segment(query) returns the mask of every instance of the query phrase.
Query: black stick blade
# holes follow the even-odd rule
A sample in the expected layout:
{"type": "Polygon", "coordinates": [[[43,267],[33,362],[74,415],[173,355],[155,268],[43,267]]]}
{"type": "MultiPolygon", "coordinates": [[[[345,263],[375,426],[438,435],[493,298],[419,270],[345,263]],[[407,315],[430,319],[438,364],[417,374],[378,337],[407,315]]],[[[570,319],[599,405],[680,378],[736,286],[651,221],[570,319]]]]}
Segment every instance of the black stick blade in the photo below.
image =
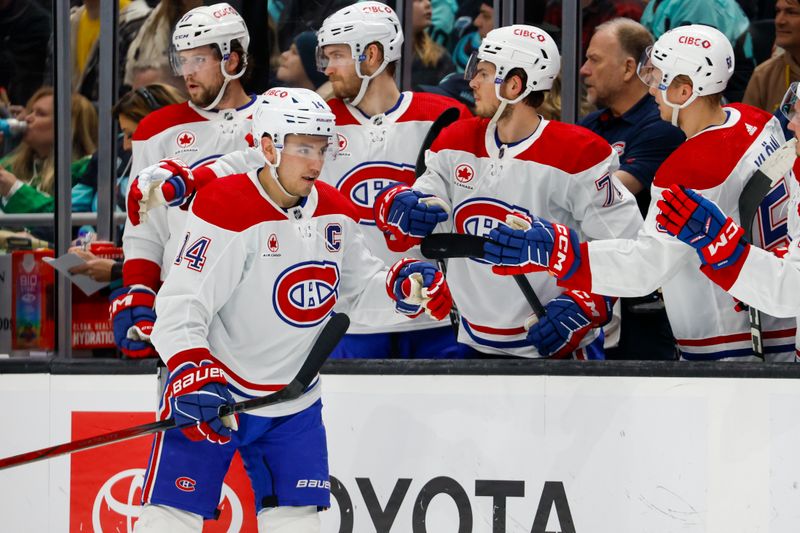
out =
{"type": "Polygon", "coordinates": [[[453,258],[482,258],[484,255],[484,243],[490,240],[485,237],[465,234],[447,233],[437,233],[426,236],[422,241],[421,246],[421,252],[426,258],[435,260],[453,258]]]}

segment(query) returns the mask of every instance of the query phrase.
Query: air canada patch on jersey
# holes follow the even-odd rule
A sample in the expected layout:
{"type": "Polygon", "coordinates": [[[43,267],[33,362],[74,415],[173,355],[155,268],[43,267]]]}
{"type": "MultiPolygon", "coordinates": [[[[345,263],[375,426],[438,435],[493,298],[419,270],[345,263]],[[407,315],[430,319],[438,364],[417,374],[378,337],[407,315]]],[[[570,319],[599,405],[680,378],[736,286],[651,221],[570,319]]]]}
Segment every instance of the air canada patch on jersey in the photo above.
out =
{"type": "MultiPolygon", "coordinates": [[[[513,214],[523,215],[523,218],[532,218],[528,210],[519,206],[509,204],[499,200],[490,198],[472,198],[456,206],[454,210],[454,224],[456,233],[461,233],[487,237],[490,231],[506,221],[507,216],[513,214]]],[[[484,261],[475,259],[480,262],[484,261]]]]}
{"type": "Polygon", "coordinates": [[[380,161],[382,162],[366,162],[355,167],[342,177],[336,185],[337,189],[349,199],[355,208],[358,216],[358,224],[375,225],[373,206],[376,198],[382,189],[397,182],[411,186],[415,179],[414,166],[405,164],[380,161]]]}
{"type": "Polygon", "coordinates": [[[338,265],[329,261],[308,261],[293,265],[279,274],[274,284],[273,297],[273,305],[279,317],[287,323],[296,327],[312,327],[318,325],[330,314],[338,299],[340,275],[338,265]]]}

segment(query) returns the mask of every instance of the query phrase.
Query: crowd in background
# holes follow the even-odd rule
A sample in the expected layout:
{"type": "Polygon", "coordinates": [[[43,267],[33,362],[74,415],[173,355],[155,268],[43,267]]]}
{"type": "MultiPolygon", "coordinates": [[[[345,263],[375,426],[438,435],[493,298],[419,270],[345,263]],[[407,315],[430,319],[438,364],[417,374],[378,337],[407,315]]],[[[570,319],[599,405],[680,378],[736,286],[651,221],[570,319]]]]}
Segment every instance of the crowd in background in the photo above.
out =
{"type": "MultiPolygon", "coordinates": [[[[43,0],[0,0],[0,161],[0,214],[54,212],[55,167],[53,72],[54,52],[52,3],[43,0]],[[13,128],[14,120],[24,122],[26,126],[13,128]]],[[[800,80],[800,2],[794,0],[582,0],[582,79],[593,79],[586,55],[598,25],[622,16],[639,22],[656,38],[673,27],[694,23],[715,26],[734,44],[736,70],[724,94],[725,102],[743,102],[773,113],[786,124],[777,109],[790,83],[800,80]]],[[[173,26],[186,11],[205,3],[201,0],[119,0],[117,44],[119,89],[112,112],[118,126],[116,208],[124,211],[130,155],[130,139],[139,121],[156,108],[186,100],[183,79],[174,75],[168,59],[173,26]]],[[[250,31],[249,61],[253,69],[242,82],[249,93],[260,93],[275,85],[313,89],[327,100],[334,94],[326,76],[317,69],[317,30],[326,16],[353,2],[349,0],[269,0],[231,2],[242,15],[250,31]]],[[[468,59],[494,25],[493,2],[442,0],[414,0],[411,18],[413,53],[411,87],[415,90],[450,96],[474,109],[474,97],[463,74],[468,59]]],[[[71,183],[73,212],[93,212],[97,205],[97,152],[100,0],[73,1],[71,13],[72,145],[71,183]]],[[[524,23],[542,27],[560,43],[562,6],[560,0],[525,1],[524,23]]],[[[9,235],[30,238],[32,243],[52,241],[52,227],[13,227],[0,223],[0,250],[9,235]]],[[[560,118],[560,83],[558,79],[539,110],[548,119],[560,118]]],[[[581,118],[605,106],[593,96],[593,86],[582,86],[581,118]]],[[[100,269],[110,277],[111,263],[100,269]]]]}

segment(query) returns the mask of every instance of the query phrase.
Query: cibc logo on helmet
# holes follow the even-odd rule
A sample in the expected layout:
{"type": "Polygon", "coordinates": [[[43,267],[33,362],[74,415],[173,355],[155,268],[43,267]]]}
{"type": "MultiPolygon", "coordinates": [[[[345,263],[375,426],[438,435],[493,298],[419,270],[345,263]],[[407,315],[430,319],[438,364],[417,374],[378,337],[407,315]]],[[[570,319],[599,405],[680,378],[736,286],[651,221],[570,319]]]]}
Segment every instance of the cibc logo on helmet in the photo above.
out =
{"type": "Polygon", "coordinates": [[[688,45],[692,46],[701,47],[706,49],[711,47],[711,43],[709,40],[698,37],[694,37],[685,35],[679,37],[678,40],[679,43],[688,45]]]}
{"type": "Polygon", "coordinates": [[[392,9],[388,6],[384,5],[368,5],[361,8],[362,12],[367,13],[393,13],[392,9]]]}
{"type": "Polygon", "coordinates": [[[514,35],[531,38],[539,41],[544,43],[545,39],[544,35],[522,28],[517,28],[513,30],[514,35]]]}
{"type": "Polygon", "coordinates": [[[227,7],[219,10],[217,10],[213,12],[213,16],[216,18],[222,18],[226,16],[231,14],[235,14],[238,15],[238,14],[234,8],[230,6],[227,7]]]}
{"type": "Polygon", "coordinates": [[[284,90],[273,89],[269,89],[265,94],[265,96],[276,96],[281,98],[285,98],[288,96],[288,92],[284,90]]]}

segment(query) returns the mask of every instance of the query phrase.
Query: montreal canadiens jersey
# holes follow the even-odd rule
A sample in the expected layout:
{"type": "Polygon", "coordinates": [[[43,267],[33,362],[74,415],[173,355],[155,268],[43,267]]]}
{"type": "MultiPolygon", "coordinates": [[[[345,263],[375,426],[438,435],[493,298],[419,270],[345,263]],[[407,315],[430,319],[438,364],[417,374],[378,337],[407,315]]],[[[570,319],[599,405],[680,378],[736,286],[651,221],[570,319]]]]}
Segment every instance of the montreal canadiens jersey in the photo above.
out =
{"type": "MultiPolygon", "coordinates": [[[[772,253],[756,248],[751,248],[745,260],[740,273],[728,292],[745,303],[751,304],[761,311],[782,317],[796,317],[800,326],[800,184],[797,178],[800,171],[800,159],[796,159],[793,170],[787,180],[790,190],[790,199],[787,210],[789,235],[791,240],[784,260],[778,260],[772,253]]],[[[800,339],[796,335],[795,340],[796,355],[800,356],[800,339]]]]}
{"type": "MultiPolygon", "coordinates": [[[[336,116],[337,142],[338,149],[335,160],[325,162],[320,179],[337,188],[352,204],[370,249],[388,266],[405,257],[422,258],[418,250],[396,253],[388,250],[383,234],[376,228],[373,211],[375,198],[383,188],[393,183],[413,184],[415,179],[415,164],[424,139],[432,123],[442,112],[451,107],[456,107],[464,118],[470,116],[466,108],[460,103],[450,98],[426,93],[403,92],[396,105],[385,113],[369,117],[356,108],[336,98],[327,102],[336,116]]],[[[439,327],[444,324],[423,315],[411,322],[391,326],[372,321],[367,325],[352,321],[349,333],[373,333],[439,327]]]]}
{"type": "MultiPolygon", "coordinates": [[[[744,186],[758,167],[779,145],[783,135],[777,120],[769,114],[747,105],[735,104],[724,107],[726,121],[721,125],[707,128],[686,141],[658,168],[651,191],[652,202],[643,227],[636,240],[597,241],[588,243],[592,287],[582,287],[597,293],[618,296],[639,296],[662,287],[666,311],[682,357],[689,360],[753,359],[748,313],[735,311],[731,296],[699,272],[701,262],[694,249],[672,237],[654,220],[658,210],[654,204],[671,184],[679,184],[697,191],[714,202],[738,223],[739,219],[738,199],[744,186]]],[[[793,321],[762,316],[762,327],[765,352],[769,360],[794,360],[795,326],[793,321]]],[[[784,234],[773,236],[773,242],[785,242],[788,183],[784,178],[772,191],[760,208],[759,218],[767,229],[775,229],[782,225],[784,234]]],[[[764,229],[758,239],[764,240],[764,229]]]]}
{"type": "MultiPolygon", "coordinates": [[[[194,169],[209,165],[222,155],[234,151],[248,149],[251,136],[250,119],[256,97],[252,97],[249,103],[240,108],[215,111],[205,111],[188,102],[167,106],[151,113],[140,122],[133,137],[131,177],[136,176],[143,168],[155,164],[162,158],[178,158],[194,169]]],[[[132,259],[147,261],[161,267],[161,279],[165,278],[174,257],[187,215],[186,210],[161,206],[148,211],[147,220],[134,227],[128,220],[123,237],[123,248],[126,260],[125,283],[130,284],[129,278],[141,281],[130,275],[128,262],[132,259]]]]}
{"type": "MultiPolygon", "coordinates": [[[[386,268],[366,247],[361,230],[352,217],[352,209],[334,188],[319,182],[300,206],[285,210],[274,204],[261,187],[255,171],[217,179],[196,194],[176,254],[170,261],[172,268],[158,295],[156,307],[158,318],[152,333],[153,343],[170,370],[193,358],[211,356],[224,370],[233,394],[239,399],[265,395],[286,385],[298,372],[318,333],[332,312],[341,311],[363,321],[371,318],[389,323],[410,320],[397,312],[385,289],[386,268]]],[[[316,381],[300,399],[253,411],[264,416],[284,416],[308,407],[321,395],[316,381]]]]}
{"type": "MultiPolygon", "coordinates": [[[[584,128],[542,119],[538,129],[528,138],[513,145],[501,145],[488,119],[474,118],[457,122],[444,130],[426,155],[427,171],[415,182],[414,189],[439,196],[451,206],[451,217],[436,230],[484,236],[506,220],[507,215],[518,213],[529,217],[538,216],[574,227],[584,239],[633,237],[643,223],[634,197],[612,176],[618,165],[617,155],[604,139],[584,128]]],[[[526,339],[525,321],[533,313],[512,277],[493,274],[490,264],[478,259],[450,259],[448,263],[448,283],[462,317],[458,340],[482,352],[535,358],[541,356],[526,339]]],[[[542,272],[526,275],[544,305],[563,292],[552,277],[542,272]]],[[[581,341],[583,347],[596,338],[597,332],[591,332],[581,341]]]]}

